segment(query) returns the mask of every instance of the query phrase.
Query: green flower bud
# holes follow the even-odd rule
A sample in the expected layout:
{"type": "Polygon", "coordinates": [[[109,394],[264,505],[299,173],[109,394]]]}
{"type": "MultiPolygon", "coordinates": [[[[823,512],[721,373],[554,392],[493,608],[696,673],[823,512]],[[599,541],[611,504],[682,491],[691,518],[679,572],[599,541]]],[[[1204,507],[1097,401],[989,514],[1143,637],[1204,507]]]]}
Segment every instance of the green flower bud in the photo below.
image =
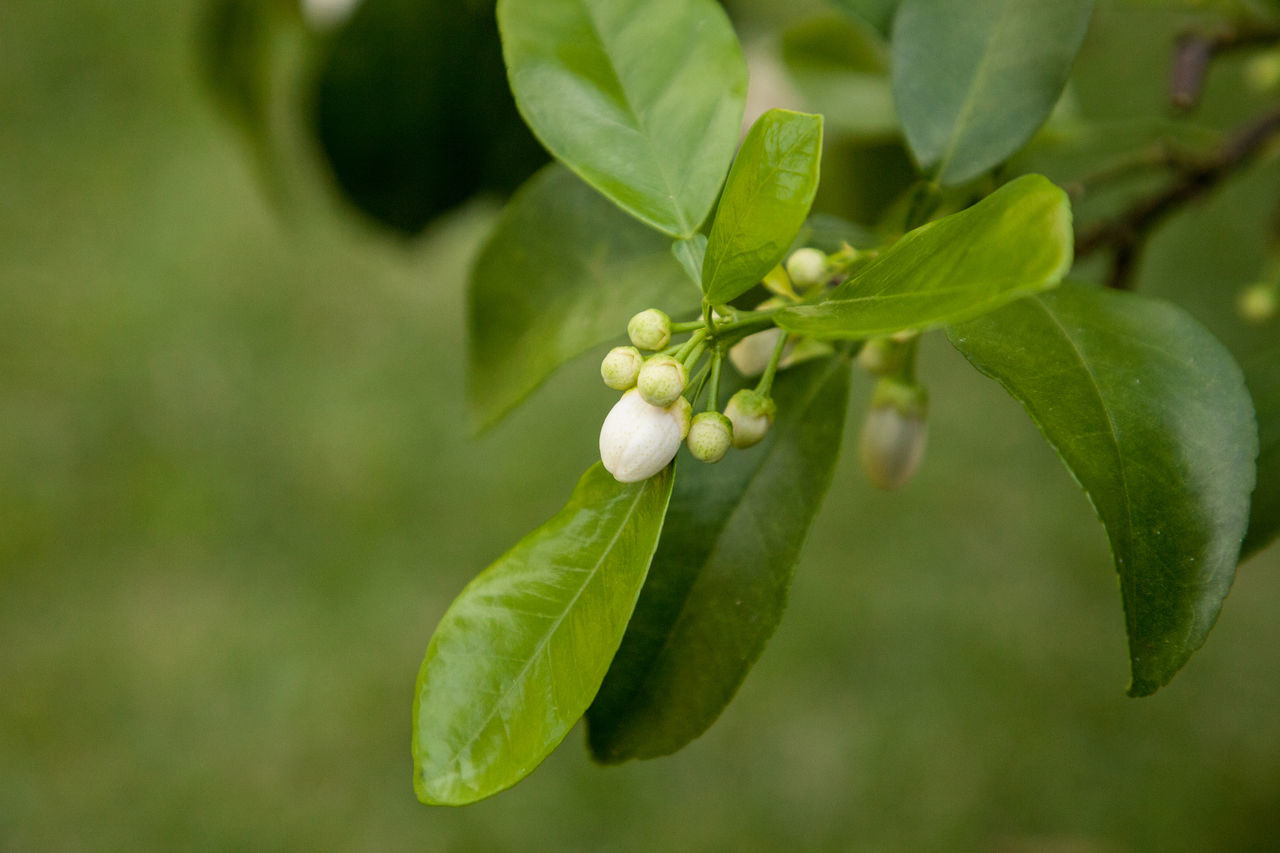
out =
{"type": "Polygon", "coordinates": [[[734,448],[743,449],[753,446],[762,440],[772,425],[776,411],[776,406],[773,400],[753,390],[743,389],[733,395],[725,409],[724,414],[732,424],[732,444],[734,448]]]}
{"type": "Polygon", "coordinates": [[[628,334],[631,341],[638,349],[654,351],[665,348],[671,340],[671,320],[667,314],[657,309],[648,309],[633,316],[628,324],[628,334]]]}
{"type": "Polygon", "coordinates": [[[1242,319],[1252,324],[1260,325],[1274,318],[1280,310],[1280,287],[1268,282],[1258,282],[1242,290],[1237,298],[1237,309],[1242,319]]]}
{"type": "Polygon", "coordinates": [[[722,413],[711,411],[705,411],[693,417],[687,440],[687,444],[692,455],[698,460],[709,463],[715,463],[724,457],[732,443],[733,429],[732,422],[722,413]]]}
{"type": "Polygon", "coordinates": [[[600,455],[604,466],[619,482],[639,482],[656,474],[668,465],[677,453],[689,426],[689,403],[680,397],[683,405],[677,404],[664,409],[649,405],[635,388],[625,393],[610,411],[602,426],[599,442],[600,455]]]}
{"type": "Polygon", "coordinates": [[[785,267],[789,276],[794,283],[801,286],[806,286],[819,284],[825,281],[828,271],[828,259],[824,253],[814,248],[801,248],[790,255],[786,262],[785,267]]]}
{"type": "Polygon", "coordinates": [[[664,408],[671,405],[683,394],[687,381],[687,372],[680,362],[669,356],[655,356],[646,361],[639,371],[637,386],[642,397],[652,405],[664,408]]]}
{"type": "Polygon", "coordinates": [[[860,442],[860,455],[864,471],[872,485],[885,490],[897,490],[913,476],[923,459],[927,438],[927,396],[922,388],[896,380],[881,378],[873,395],[871,409],[864,424],[860,442]]]}
{"type": "Polygon", "coordinates": [[[601,376],[606,385],[615,390],[624,391],[636,385],[637,379],[645,358],[634,346],[614,347],[606,356],[601,365],[601,376]]]}
{"type": "Polygon", "coordinates": [[[889,338],[874,338],[867,341],[857,355],[856,360],[858,365],[873,376],[885,376],[897,372],[902,362],[902,348],[889,338]]]}

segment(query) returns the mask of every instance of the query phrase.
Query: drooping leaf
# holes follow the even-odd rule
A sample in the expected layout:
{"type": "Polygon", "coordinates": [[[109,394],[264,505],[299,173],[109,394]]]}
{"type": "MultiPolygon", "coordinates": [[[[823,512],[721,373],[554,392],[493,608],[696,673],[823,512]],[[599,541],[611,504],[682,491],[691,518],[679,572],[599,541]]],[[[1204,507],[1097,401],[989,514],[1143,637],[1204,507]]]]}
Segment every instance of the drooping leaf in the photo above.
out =
{"type": "Polygon", "coordinates": [[[671,468],[641,483],[620,484],[598,463],[583,476],[566,507],[475,578],[449,607],[430,641],[415,688],[412,747],[417,797],[427,804],[459,805],[477,801],[510,787],[532,771],[564,737],[581,716],[598,689],[629,620],[658,540],[673,481],[671,468]]]}
{"type": "Polygon", "coordinates": [[[751,288],[782,260],[805,220],[817,189],[822,142],[822,116],[772,109],[763,114],[750,129],[735,159],[718,206],[708,241],[702,271],[702,286],[708,300],[714,304],[725,303],[751,288]]]}
{"type": "Polygon", "coordinates": [[[1242,559],[1264,548],[1280,534],[1280,346],[1274,346],[1256,354],[1245,363],[1246,379],[1255,405],[1259,435],[1259,454],[1257,462],[1257,484],[1253,494],[1248,532],[1242,550],[1242,559]]]}
{"type": "Polygon", "coordinates": [[[888,35],[899,0],[832,0],[836,5],[856,19],[867,23],[884,35],[888,35]]]}
{"type": "Polygon", "coordinates": [[[912,231],[834,291],[826,302],[789,308],[779,314],[777,323],[792,332],[824,338],[861,338],[883,335],[907,328],[920,329],[966,319],[994,309],[1024,295],[1055,286],[1071,266],[1073,247],[1070,206],[1065,193],[1039,175],[1028,175],[1011,182],[972,207],[912,231]]]}
{"type": "Polygon", "coordinates": [[[318,75],[314,120],[321,147],[343,192],[361,210],[384,225],[414,235],[437,216],[480,192],[509,194],[547,161],[546,155],[521,120],[508,88],[492,4],[429,2],[421,0],[362,0],[350,19],[331,39],[318,75]]]}
{"type": "Polygon", "coordinates": [[[910,146],[923,170],[935,174],[937,182],[947,185],[964,182],[999,164],[1025,144],[1049,116],[1064,87],[1088,24],[1094,0],[971,0],[960,4],[951,0],[903,0],[894,22],[892,46],[892,78],[897,112],[910,146]]]}
{"type": "Polygon", "coordinates": [[[763,444],[747,451],[733,451],[715,466],[692,462],[682,465],[657,554],[627,633],[600,692],[587,713],[589,745],[596,760],[609,763],[673,753],[707,730],[731,699],[777,625],[784,607],[791,575],[809,527],[820,506],[837,457],[846,408],[849,377],[849,360],[837,356],[779,373],[774,389],[779,417],[763,444]]]}
{"type": "Polygon", "coordinates": [[[628,317],[647,308],[660,305],[670,312],[697,305],[697,295],[669,249],[669,241],[627,216],[560,165],[552,165],[535,175],[512,199],[475,263],[469,285],[469,393],[474,424],[481,428],[493,424],[565,362],[624,333],[628,317]]]}
{"type": "Polygon", "coordinates": [[[745,99],[747,68],[727,14],[712,0],[498,0],[497,12],[511,88],[523,117],[548,150],[598,190],[644,222],[676,237],[692,236],[711,209],[736,145],[745,99]]]}
{"type": "Polygon", "coordinates": [[[672,253],[686,273],[696,286],[701,289],[702,271],[707,245],[707,237],[702,234],[695,234],[691,237],[677,240],[672,244],[672,253]]]}
{"type": "Polygon", "coordinates": [[[1240,369],[1220,342],[1182,310],[1156,299],[1070,283],[1056,291],[1020,300],[1005,308],[948,330],[951,341],[977,369],[1000,382],[1023,406],[1086,492],[1107,531],[1120,580],[1132,665],[1131,696],[1146,696],[1167,683],[1204,641],[1229,590],[1248,517],[1257,444],[1253,410],[1240,369]]]}
{"type": "Polygon", "coordinates": [[[829,134],[842,134],[863,140],[883,140],[897,137],[900,131],[895,114],[890,83],[887,46],[879,36],[865,26],[859,26],[840,14],[828,13],[798,23],[782,33],[781,58],[807,109],[823,114],[829,134]]]}

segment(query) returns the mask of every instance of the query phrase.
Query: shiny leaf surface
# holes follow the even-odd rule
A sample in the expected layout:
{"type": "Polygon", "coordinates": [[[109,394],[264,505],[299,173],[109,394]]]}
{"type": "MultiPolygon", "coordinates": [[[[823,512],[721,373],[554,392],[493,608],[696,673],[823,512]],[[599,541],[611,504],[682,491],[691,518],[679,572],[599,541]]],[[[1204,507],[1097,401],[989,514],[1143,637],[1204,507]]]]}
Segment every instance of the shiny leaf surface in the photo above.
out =
{"type": "Polygon", "coordinates": [[[1004,309],[948,330],[952,342],[979,370],[1000,382],[1023,406],[1086,492],[1106,529],[1119,573],[1133,670],[1129,695],[1146,696],[1167,683],[1204,641],[1231,586],[1248,516],[1257,447],[1253,410],[1239,367],[1216,338],[1180,309],[1156,299],[1070,283],[1055,292],[1023,299],[1004,309]]]}

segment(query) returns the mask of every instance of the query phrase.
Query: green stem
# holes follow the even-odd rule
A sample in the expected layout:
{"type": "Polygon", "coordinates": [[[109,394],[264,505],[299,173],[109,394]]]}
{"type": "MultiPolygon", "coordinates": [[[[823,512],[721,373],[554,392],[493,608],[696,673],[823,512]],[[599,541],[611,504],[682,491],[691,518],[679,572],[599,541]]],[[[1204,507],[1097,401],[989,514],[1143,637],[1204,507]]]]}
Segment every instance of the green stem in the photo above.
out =
{"type": "Polygon", "coordinates": [[[684,362],[689,353],[693,350],[704,340],[708,333],[706,328],[700,328],[691,335],[691,336],[675,353],[674,358],[679,361],[684,362]]]}
{"type": "Polygon", "coordinates": [[[789,336],[785,331],[779,337],[767,366],[756,389],[757,392],[766,397],[770,395],[772,384],[789,336]]]}
{"type": "Polygon", "coordinates": [[[671,334],[680,334],[686,332],[691,332],[704,327],[706,323],[701,319],[688,321],[671,323],[671,334]]]}
{"type": "Polygon", "coordinates": [[[718,411],[718,404],[720,383],[722,362],[723,354],[718,344],[713,353],[711,363],[710,386],[707,409],[709,411],[718,411]]]}
{"type": "Polygon", "coordinates": [[[705,365],[693,381],[689,383],[688,387],[694,389],[692,394],[687,397],[692,407],[695,404],[701,393],[711,369],[711,365],[705,365]]]}

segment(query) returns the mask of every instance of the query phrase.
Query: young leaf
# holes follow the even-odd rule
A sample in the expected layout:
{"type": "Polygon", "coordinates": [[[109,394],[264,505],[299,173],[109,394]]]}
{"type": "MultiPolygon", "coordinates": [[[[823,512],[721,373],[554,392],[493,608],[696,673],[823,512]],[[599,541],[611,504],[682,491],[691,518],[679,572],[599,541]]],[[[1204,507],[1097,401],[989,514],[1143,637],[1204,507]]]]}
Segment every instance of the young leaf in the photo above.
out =
{"type": "Polygon", "coordinates": [[[711,209],[737,142],[746,92],[746,65],[728,17],[714,0],[498,0],[497,12],[510,84],[522,116],[549,151],[589,183],[633,215],[656,228],[677,237],[692,236],[711,209]]]}
{"type": "Polygon", "coordinates": [[[736,691],[780,620],[795,561],[831,478],[838,451],[847,403],[850,362],[839,356],[780,373],[775,385],[778,419],[760,448],[732,452],[716,466],[692,462],[682,464],[659,548],[627,633],[598,695],[587,713],[589,746],[596,759],[606,764],[672,753],[703,733],[717,718],[736,691]]]}
{"type": "Polygon", "coordinates": [[[672,244],[671,250],[674,256],[694,284],[701,289],[701,277],[708,239],[703,234],[695,234],[691,237],[677,240],[672,244]]]}
{"type": "Polygon", "coordinates": [[[417,796],[426,804],[460,805],[483,799],[515,784],[535,768],[565,736],[586,709],[604,677],[634,607],[658,539],[673,480],[671,468],[642,483],[620,485],[598,462],[583,476],[565,508],[474,579],[450,606],[430,641],[415,688],[412,748],[417,796]]]}
{"type": "Polygon", "coordinates": [[[1028,174],[1008,184],[972,207],[909,232],[886,252],[835,290],[826,302],[789,308],[778,314],[777,324],[790,331],[823,338],[866,338],[910,328],[920,329],[966,319],[999,307],[1018,297],[1055,286],[1071,266],[1073,247],[1070,206],[1066,194],[1041,176],[1028,174]]]}
{"type": "Polygon", "coordinates": [[[1120,578],[1132,664],[1131,696],[1146,696],[1167,683],[1204,641],[1230,588],[1248,517],[1257,445],[1253,409],[1238,366],[1217,339],[1179,308],[1151,298],[1070,283],[1055,292],[1028,298],[948,331],[951,341],[977,369],[1000,382],[1024,407],[1088,495],[1106,529],[1120,578]]]}
{"type": "Polygon", "coordinates": [[[718,206],[708,241],[702,272],[702,286],[708,300],[714,304],[725,303],[751,288],[783,259],[791,242],[805,221],[817,189],[822,139],[822,116],[772,109],[763,114],[750,129],[735,159],[718,206]]]}
{"type": "Polygon", "coordinates": [[[658,304],[673,310],[697,305],[697,297],[670,251],[668,240],[635,222],[559,165],[551,165],[537,174],[513,197],[477,260],[469,282],[469,394],[474,423],[479,427],[491,426],[562,364],[588,350],[623,334],[629,316],[658,304]]]}
{"type": "Polygon", "coordinates": [[[1242,559],[1264,548],[1280,534],[1280,346],[1275,346],[1254,355],[1246,364],[1246,379],[1254,401],[1258,424],[1260,448],[1257,464],[1257,484],[1253,494],[1248,532],[1242,550],[1242,559]]]}
{"type": "Polygon", "coordinates": [[[970,0],[961,4],[950,0],[903,0],[893,24],[892,71],[895,104],[910,146],[921,167],[943,185],[962,183],[997,165],[1024,145],[1050,114],[1065,85],[1089,21],[1094,0],[970,0]]]}

